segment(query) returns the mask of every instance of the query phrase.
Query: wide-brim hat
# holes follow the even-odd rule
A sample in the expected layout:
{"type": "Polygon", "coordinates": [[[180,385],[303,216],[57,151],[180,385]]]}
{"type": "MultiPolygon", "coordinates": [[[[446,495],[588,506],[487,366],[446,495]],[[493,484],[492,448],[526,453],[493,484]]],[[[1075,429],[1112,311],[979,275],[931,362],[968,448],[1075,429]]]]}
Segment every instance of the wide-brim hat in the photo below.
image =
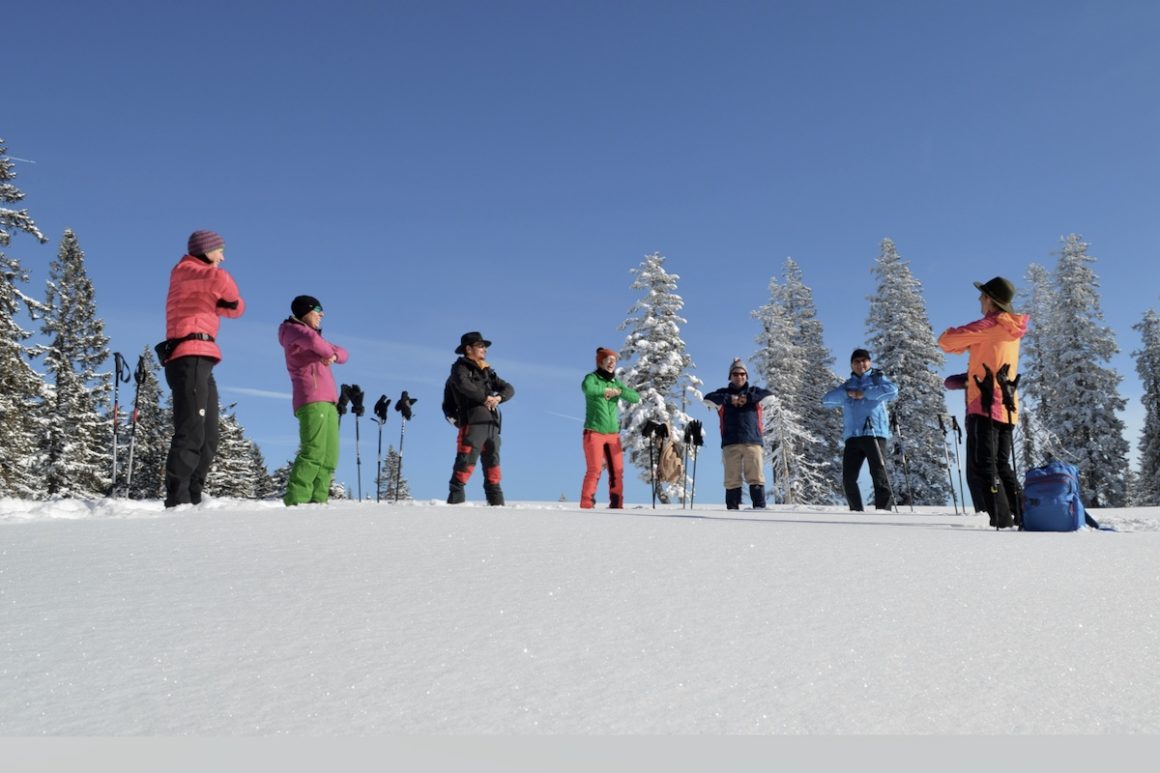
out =
{"type": "Polygon", "coordinates": [[[461,341],[458,347],[454,350],[456,354],[462,355],[465,354],[466,348],[477,343],[482,343],[490,349],[492,342],[483,338],[480,332],[476,331],[464,333],[461,337],[461,341]]]}
{"type": "Polygon", "coordinates": [[[974,282],[974,286],[993,300],[998,308],[1009,313],[1014,312],[1011,304],[1016,292],[1016,287],[1008,280],[1000,276],[996,276],[985,283],[974,282]]]}

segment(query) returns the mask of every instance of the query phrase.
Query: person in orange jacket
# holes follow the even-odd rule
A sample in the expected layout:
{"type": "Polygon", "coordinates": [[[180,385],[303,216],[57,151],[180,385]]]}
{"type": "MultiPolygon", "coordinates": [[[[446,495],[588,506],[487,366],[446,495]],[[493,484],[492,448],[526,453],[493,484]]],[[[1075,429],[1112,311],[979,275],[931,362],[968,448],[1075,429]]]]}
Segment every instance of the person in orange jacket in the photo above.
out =
{"type": "Polygon", "coordinates": [[[1016,290],[1010,280],[997,276],[985,283],[975,282],[983,317],[964,326],[947,328],[938,338],[938,345],[947,353],[970,353],[965,386],[967,391],[966,444],[967,476],[973,496],[981,494],[991,525],[997,528],[1008,528],[1021,523],[1019,487],[1011,463],[1013,429],[1018,420],[1018,398],[1013,389],[1008,390],[1010,400],[1005,402],[1003,384],[1017,382],[1020,342],[1028,327],[1030,316],[1013,312],[1012,303],[1016,290]]]}
{"type": "Polygon", "coordinates": [[[172,270],[166,306],[166,340],[158,346],[167,382],[172,391],[174,430],[165,470],[165,507],[200,503],[203,485],[218,446],[218,391],[211,371],[222,356],[216,340],[221,317],[236,318],[244,314],[245,304],[232,277],[220,265],[224,259],[224,239],[212,231],[198,230],[189,237],[186,254],[172,270]]]}

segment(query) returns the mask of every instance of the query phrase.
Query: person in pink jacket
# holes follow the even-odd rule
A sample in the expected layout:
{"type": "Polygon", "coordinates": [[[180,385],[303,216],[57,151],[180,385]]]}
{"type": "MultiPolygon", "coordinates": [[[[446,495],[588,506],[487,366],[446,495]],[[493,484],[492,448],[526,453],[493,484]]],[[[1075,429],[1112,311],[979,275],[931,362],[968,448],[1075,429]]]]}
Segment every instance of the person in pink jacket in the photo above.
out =
{"type": "MultiPolygon", "coordinates": [[[[962,384],[967,391],[966,444],[967,468],[966,472],[973,498],[981,496],[992,526],[1002,529],[1021,524],[1019,485],[1010,462],[1013,440],[1013,429],[1018,420],[1018,404],[1016,390],[1008,388],[1008,400],[1004,400],[1004,383],[1017,382],[1021,339],[1028,329],[1029,315],[1015,313],[1012,307],[1016,287],[1008,280],[998,275],[985,283],[975,282],[983,317],[964,326],[947,328],[939,337],[938,342],[943,351],[950,353],[969,352],[968,371],[962,384]]],[[[948,387],[957,387],[958,379],[947,379],[948,387]]]]}
{"type": "Polygon", "coordinates": [[[288,507],[305,503],[327,503],[332,476],[338,463],[339,449],[337,401],[339,392],[330,366],[347,362],[349,353],[343,348],[322,338],[321,323],[324,313],[320,302],[312,296],[300,295],[291,302],[291,317],[282,322],[278,331],[278,340],[284,349],[286,365],[292,383],[292,407],[299,422],[300,447],[289,476],[283,501],[288,507]]]}
{"type": "Polygon", "coordinates": [[[166,339],[156,347],[172,392],[174,432],[165,468],[166,507],[200,503],[203,485],[218,446],[218,393],[212,370],[222,356],[216,340],[221,317],[238,318],[245,312],[245,304],[232,277],[220,265],[224,260],[224,240],[215,232],[200,230],[188,238],[187,253],[172,270],[166,306],[166,339]]]}

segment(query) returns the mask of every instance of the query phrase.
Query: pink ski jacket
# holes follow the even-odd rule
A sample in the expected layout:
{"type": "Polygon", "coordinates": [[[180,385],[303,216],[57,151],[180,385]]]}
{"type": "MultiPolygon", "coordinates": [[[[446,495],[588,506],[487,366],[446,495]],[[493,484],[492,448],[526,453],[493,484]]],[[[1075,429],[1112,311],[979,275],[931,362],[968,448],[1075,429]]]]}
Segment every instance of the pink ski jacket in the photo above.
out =
{"type": "Polygon", "coordinates": [[[292,384],[292,409],[296,412],[301,406],[315,402],[338,402],[338,392],[331,368],[323,362],[333,356],[337,357],[336,364],[345,364],[348,360],[348,352],[342,347],[326,341],[319,332],[292,317],[282,322],[278,330],[278,340],[284,349],[286,365],[292,384]]]}

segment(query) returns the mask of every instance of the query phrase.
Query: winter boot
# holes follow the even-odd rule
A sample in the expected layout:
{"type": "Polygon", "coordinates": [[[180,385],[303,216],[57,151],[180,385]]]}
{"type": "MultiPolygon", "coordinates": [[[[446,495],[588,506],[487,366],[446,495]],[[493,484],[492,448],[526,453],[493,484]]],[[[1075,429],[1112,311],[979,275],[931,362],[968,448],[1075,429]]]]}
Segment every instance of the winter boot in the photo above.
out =
{"type": "Polygon", "coordinates": [[[449,489],[449,495],[447,499],[447,504],[461,504],[465,502],[465,493],[463,485],[456,482],[452,482],[449,489]]]}
{"type": "Polygon", "coordinates": [[[610,494],[610,502],[609,509],[623,509],[623,503],[620,495],[616,494],[610,494]]]}
{"type": "Polygon", "coordinates": [[[725,496],[726,507],[730,510],[738,510],[740,507],[742,496],[742,490],[739,486],[738,488],[726,489],[725,496]]]}
{"type": "Polygon", "coordinates": [[[750,484],[749,491],[751,501],[753,509],[765,509],[766,505],[766,499],[763,485],[757,484],[750,484]]]}
{"type": "Polygon", "coordinates": [[[496,484],[486,484],[484,488],[486,499],[489,506],[504,506],[504,496],[501,487],[496,484]]]}

